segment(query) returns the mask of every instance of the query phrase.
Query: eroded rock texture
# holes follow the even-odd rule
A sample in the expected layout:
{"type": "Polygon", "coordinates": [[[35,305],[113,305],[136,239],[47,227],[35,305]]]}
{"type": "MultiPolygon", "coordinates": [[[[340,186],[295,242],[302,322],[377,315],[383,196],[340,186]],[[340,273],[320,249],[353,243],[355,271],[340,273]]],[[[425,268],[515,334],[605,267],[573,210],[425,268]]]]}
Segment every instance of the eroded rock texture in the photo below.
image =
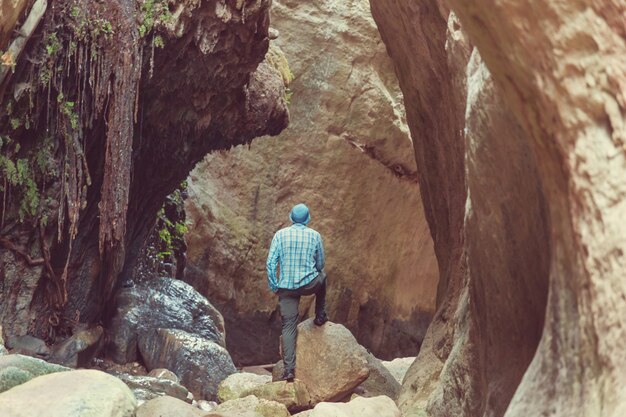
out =
{"type": "MultiPolygon", "coordinates": [[[[564,416],[617,415],[624,414],[624,325],[625,295],[623,251],[626,247],[624,228],[617,219],[624,217],[624,75],[626,71],[623,18],[625,9],[623,1],[556,3],[546,1],[514,2],[450,2],[460,20],[444,6],[433,1],[403,3],[391,1],[371,1],[374,15],[394,62],[406,100],[408,118],[416,146],[442,131],[421,131],[421,121],[411,109],[429,114],[421,103],[429,100],[430,79],[423,68],[444,67],[449,71],[443,82],[463,87],[443,101],[460,117],[457,152],[448,152],[446,159],[465,164],[465,172],[451,183],[462,193],[458,180],[465,183],[468,197],[460,202],[447,193],[423,194],[427,214],[430,198],[442,200],[453,213],[462,214],[465,221],[454,225],[463,238],[445,246],[434,240],[439,263],[458,265],[459,273],[445,276],[438,297],[440,305],[417,360],[406,375],[400,405],[405,415],[507,416],[546,415],[564,416]],[[467,62],[472,46],[462,37],[461,22],[475,48],[467,62]]],[[[419,159],[420,179],[443,185],[450,179],[419,159]]],[[[433,231],[450,224],[450,218],[437,209],[428,220],[433,231]]],[[[441,149],[436,143],[427,145],[430,149],[441,149]]]]}
{"type": "MultiPolygon", "coordinates": [[[[278,72],[263,60],[267,50],[270,0],[139,2],[127,0],[96,2],[62,0],[49,9],[27,53],[29,59],[19,58],[14,76],[7,82],[5,99],[12,102],[13,113],[2,117],[0,128],[12,141],[4,141],[3,155],[13,158],[34,159],[34,151],[44,149],[41,178],[33,178],[41,198],[27,200],[34,219],[19,220],[25,213],[18,198],[8,198],[2,212],[0,263],[0,316],[6,335],[37,334],[51,339],[70,332],[75,321],[91,323],[104,319],[111,310],[111,299],[122,277],[129,275],[166,195],[173,191],[207,152],[251,141],[256,136],[279,133],[288,123],[283,82],[278,72]],[[163,20],[153,15],[154,33],[145,21],[149,8],[165,4],[163,20]],[[157,37],[164,46],[156,47],[157,37]],[[21,117],[19,124],[11,119],[21,117]]],[[[13,196],[22,194],[14,187],[13,196]]]]}
{"type": "Polygon", "coordinates": [[[288,58],[294,77],[290,107],[292,125],[278,137],[256,142],[249,147],[238,147],[226,154],[211,154],[191,175],[187,211],[191,225],[187,241],[189,246],[186,279],[207,296],[224,314],[227,328],[227,345],[235,360],[241,363],[274,362],[278,356],[279,317],[276,311],[276,298],[267,288],[265,261],[272,236],[276,230],[289,224],[288,213],[294,204],[305,201],[311,209],[313,219],[310,226],[321,232],[325,242],[329,280],[329,312],[332,319],[347,325],[361,343],[383,359],[416,354],[434,307],[438,272],[432,248],[432,240],[422,211],[413,152],[404,114],[402,98],[390,62],[370,14],[368,3],[361,0],[348,2],[326,0],[313,2],[274,1],[272,25],[281,32],[277,42],[288,58]]]}

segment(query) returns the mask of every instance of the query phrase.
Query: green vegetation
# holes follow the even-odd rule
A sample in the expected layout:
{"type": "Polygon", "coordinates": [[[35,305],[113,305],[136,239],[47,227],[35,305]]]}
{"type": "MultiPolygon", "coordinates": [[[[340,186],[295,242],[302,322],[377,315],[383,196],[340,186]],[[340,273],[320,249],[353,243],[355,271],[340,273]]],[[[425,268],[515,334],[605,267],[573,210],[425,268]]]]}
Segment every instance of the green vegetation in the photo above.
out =
{"type": "Polygon", "coordinates": [[[289,88],[290,83],[294,80],[294,76],[290,69],[288,61],[281,49],[271,43],[266,56],[267,62],[279,73],[283,80],[285,87],[285,94],[284,98],[286,103],[289,104],[291,100],[293,93],[289,88]]]}
{"type": "MultiPolygon", "coordinates": [[[[138,29],[140,37],[144,37],[155,29],[154,28],[161,24],[165,24],[171,20],[172,16],[168,6],[167,0],[138,0],[140,15],[138,29]]],[[[156,38],[154,41],[155,46],[162,47],[157,44],[156,38]]],[[[162,39],[159,43],[163,44],[162,39]]]]}
{"type": "Polygon", "coordinates": [[[63,93],[59,93],[57,97],[57,102],[59,105],[59,110],[62,114],[66,116],[70,122],[72,129],[77,130],[79,126],[79,119],[78,115],[75,111],[75,102],[71,101],[65,101],[63,93]]]}

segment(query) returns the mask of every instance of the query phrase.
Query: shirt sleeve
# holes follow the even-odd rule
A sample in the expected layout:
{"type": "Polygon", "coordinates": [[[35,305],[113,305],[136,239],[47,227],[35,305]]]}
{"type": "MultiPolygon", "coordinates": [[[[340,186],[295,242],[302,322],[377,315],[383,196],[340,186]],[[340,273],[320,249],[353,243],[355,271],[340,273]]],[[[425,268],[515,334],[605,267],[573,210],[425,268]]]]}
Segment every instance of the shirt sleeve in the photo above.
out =
{"type": "Polygon", "coordinates": [[[267,260],[266,265],[268,280],[268,285],[271,291],[275,293],[278,291],[277,280],[277,276],[276,272],[279,259],[279,238],[277,234],[275,234],[272,240],[267,260]]]}
{"type": "Polygon", "coordinates": [[[316,269],[320,272],[324,269],[325,263],[325,256],[322,238],[321,239],[321,235],[318,235],[318,239],[316,251],[315,255],[316,265],[316,269]]]}

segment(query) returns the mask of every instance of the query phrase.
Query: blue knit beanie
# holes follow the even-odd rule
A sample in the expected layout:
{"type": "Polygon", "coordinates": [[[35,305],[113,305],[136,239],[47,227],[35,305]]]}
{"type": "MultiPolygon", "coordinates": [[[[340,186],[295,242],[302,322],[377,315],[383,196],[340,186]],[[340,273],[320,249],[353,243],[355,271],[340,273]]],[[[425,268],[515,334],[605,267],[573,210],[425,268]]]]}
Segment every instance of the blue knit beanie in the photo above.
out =
{"type": "Polygon", "coordinates": [[[311,219],[310,214],[308,207],[304,204],[296,204],[292,209],[289,218],[294,223],[304,224],[305,225],[309,223],[311,219]]]}

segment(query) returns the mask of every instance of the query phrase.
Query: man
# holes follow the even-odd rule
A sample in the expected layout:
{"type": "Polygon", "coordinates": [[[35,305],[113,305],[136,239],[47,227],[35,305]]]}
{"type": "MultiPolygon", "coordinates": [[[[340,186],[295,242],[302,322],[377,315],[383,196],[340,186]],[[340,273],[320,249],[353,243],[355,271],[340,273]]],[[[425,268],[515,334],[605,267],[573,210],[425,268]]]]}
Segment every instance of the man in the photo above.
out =
{"type": "Polygon", "coordinates": [[[298,204],[292,209],[289,217],[293,224],[276,232],[272,240],[266,265],[267,269],[269,288],[279,296],[279,303],[282,321],[282,332],[285,371],[282,378],[290,383],[295,378],[296,348],[298,309],[301,296],[315,294],[316,298],[314,323],[319,326],[328,321],[325,311],[326,283],[326,275],[323,270],[325,263],[325,259],[322,239],[320,234],[307,226],[311,219],[308,207],[303,204],[298,204]],[[277,266],[281,268],[277,278],[277,266]]]}

